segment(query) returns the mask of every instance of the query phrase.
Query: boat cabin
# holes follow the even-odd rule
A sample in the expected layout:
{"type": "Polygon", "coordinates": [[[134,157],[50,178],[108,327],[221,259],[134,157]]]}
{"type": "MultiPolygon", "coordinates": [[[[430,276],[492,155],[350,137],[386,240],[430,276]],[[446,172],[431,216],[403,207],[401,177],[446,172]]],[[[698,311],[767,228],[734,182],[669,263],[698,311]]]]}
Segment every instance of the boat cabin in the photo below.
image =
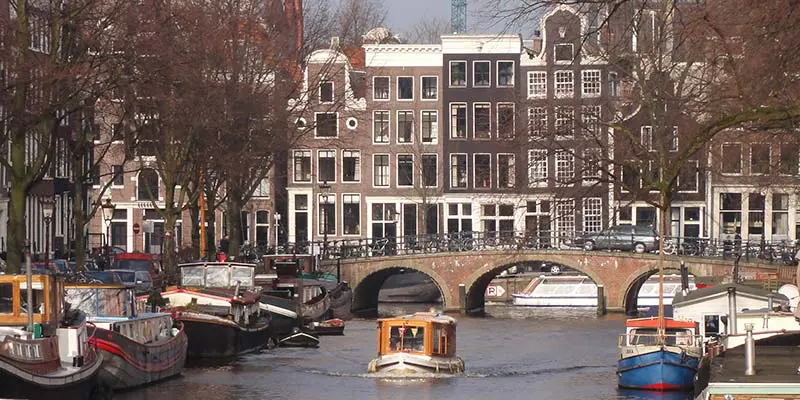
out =
{"type": "MultiPolygon", "coordinates": [[[[658,317],[631,319],[626,321],[626,333],[620,336],[620,346],[649,346],[659,344],[658,323],[658,317]]],[[[698,323],[691,321],[680,321],[665,317],[664,322],[665,331],[664,344],[675,346],[700,346],[702,343],[701,337],[697,335],[698,327],[698,323]]]]}
{"type": "MultiPolygon", "coordinates": [[[[33,292],[33,319],[36,324],[48,324],[56,328],[63,315],[63,300],[62,295],[64,282],[62,277],[55,275],[33,275],[31,288],[33,292]]],[[[21,274],[13,275],[0,275],[0,326],[8,326],[21,327],[27,325],[27,284],[26,275],[21,274]]]]}
{"type": "Polygon", "coordinates": [[[98,317],[102,316],[111,317],[135,317],[137,313],[136,300],[133,289],[122,284],[70,284],[65,287],[64,294],[65,300],[70,303],[73,309],[77,309],[83,312],[90,317],[98,317]]]}
{"type": "Polygon", "coordinates": [[[451,317],[433,313],[416,313],[416,314],[392,318],[378,319],[378,356],[396,353],[413,353],[431,356],[452,357],[456,355],[456,320],[451,317]]]}
{"type": "Polygon", "coordinates": [[[180,287],[187,287],[216,288],[232,288],[238,285],[243,289],[251,289],[255,287],[255,265],[242,263],[228,262],[203,262],[197,263],[182,264],[179,266],[181,276],[180,287]]]}

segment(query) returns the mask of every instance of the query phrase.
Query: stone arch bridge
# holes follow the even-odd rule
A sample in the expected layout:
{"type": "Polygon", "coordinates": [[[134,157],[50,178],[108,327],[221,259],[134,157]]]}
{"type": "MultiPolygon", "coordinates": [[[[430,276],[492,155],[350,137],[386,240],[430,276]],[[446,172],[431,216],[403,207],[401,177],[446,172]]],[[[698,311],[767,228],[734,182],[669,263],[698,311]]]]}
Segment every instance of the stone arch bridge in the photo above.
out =
{"type": "MultiPolygon", "coordinates": [[[[485,302],[484,293],[491,280],[505,269],[522,262],[542,262],[557,263],[576,270],[590,277],[596,284],[604,286],[606,310],[613,312],[625,312],[627,303],[635,300],[640,286],[647,278],[658,271],[659,255],[616,252],[550,251],[512,251],[455,252],[379,257],[340,261],[341,279],[348,282],[353,289],[353,313],[366,317],[377,315],[378,293],[386,278],[403,270],[415,270],[426,274],[432,278],[441,291],[444,311],[472,313],[482,311],[485,302]],[[466,292],[462,295],[458,287],[463,284],[466,292]]],[[[665,269],[679,269],[681,260],[685,262],[689,272],[696,277],[728,277],[732,271],[733,261],[729,259],[665,256],[665,269]]],[[[796,268],[773,264],[742,262],[739,266],[740,275],[744,277],[767,273],[777,274],[780,282],[796,283],[796,268]]]]}

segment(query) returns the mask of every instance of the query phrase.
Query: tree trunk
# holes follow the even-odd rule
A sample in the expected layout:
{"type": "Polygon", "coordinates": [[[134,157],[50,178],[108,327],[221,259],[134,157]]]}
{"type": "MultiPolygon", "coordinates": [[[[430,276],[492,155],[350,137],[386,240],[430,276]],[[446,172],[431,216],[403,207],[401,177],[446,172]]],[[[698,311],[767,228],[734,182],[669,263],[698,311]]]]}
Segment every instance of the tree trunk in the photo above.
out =
{"type": "Polygon", "coordinates": [[[240,237],[242,232],[240,219],[241,217],[241,213],[242,205],[230,199],[227,203],[227,211],[226,215],[227,221],[229,240],[229,245],[228,254],[232,256],[238,256],[239,252],[239,247],[241,246],[240,237]]]}
{"type": "Polygon", "coordinates": [[[73,189],[72,208],[73,220],[75,261],[77,270],[81,271],[84,267],[86,259],[86,246],[85,235],[87,220],[87,216],[84,210],[83,203],[83,187],[82,180],[75,180],[72,185],[73,189]]]}
{"type": "Polygon", "coordinates": [[[207,242],[206,247],[207,253],[205,257],[206,259],[210,260],[214,259],[217,252],[216,240],[215,231],[216,221],[216,217],[215,210],[210,210],[206,214],[207,225],[209,228],[206,232],[206,238],[207,242]]]}
{"type": "Polygon", "coordinates": [[[194,259],[204,258],[205,255],[200,253],[201,246],[200,241],[201,240],[200,229],[204,222],[200,220],[200,209],[198,204],[195,202],[189,206],[189,211],[192,222],[191,239],[192,255],[194,259]]]}
{"type": "Polygon", "coordinates": [[[13,274],[21,272],[22,259],[26,244],[25,219],[26,190],[24,185],[18,183],[21,179],[12,178],[11,182],[9,207],[8,214],[8,236],[7,259],[7,274],[13,274]]]}
{"type": "Polygon", "coordinates": [[[176,254],[175,249],[176,245],[174,232],[177,219],[174,209],[169,209],[164,221],[164,237],[162,243],[162,256],[161,263],[167,275],[167,279],[171,282],[174,277],[177,277],[176,254]]]}

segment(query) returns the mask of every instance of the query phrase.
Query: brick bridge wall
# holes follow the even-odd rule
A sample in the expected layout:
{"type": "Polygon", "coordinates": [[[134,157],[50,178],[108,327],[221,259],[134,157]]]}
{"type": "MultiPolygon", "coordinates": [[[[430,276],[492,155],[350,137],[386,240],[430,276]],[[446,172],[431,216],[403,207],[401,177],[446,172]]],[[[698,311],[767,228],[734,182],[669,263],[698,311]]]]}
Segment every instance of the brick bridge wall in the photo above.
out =
{"type": "MultiPolygon", "coordinates": [[[[410,255],[341,261],[341,279],[347,281],[353,289],[353,311],[365,315],[374,315],[377,311],[378,291],[387,277],[404,269],[417,270],[430,276],[441,290],[444,310],[448,312],[482,310],[486,288],[493,278],[503,270],[515,264],[527,261],[551,262],[561,264],[587,274],[596,284],[605,286],[606,306],[610,312],[625,312],[627,299],[632,288],[637,291],[643,281],[658,270],[658,256],[653,254],[614,253],[574,251],[488,251],[482,252],[445,253],[410,255]],[[464,284],[466,289],[466,304],[461,304],[459,284],[464,284]]],[[[683,258],[690,273],[696,277],[722,277],[731,274],[733,262],[729,259],[712,259],[672,256],[666,256],[665,269],[678,269],[683,258]]],[[[739,273],[743,276],[752,276],[759,273],[778,273],[782,282],[796,282],[796,268],[776,265],[748,263],[741,262],[739,273]]]]}

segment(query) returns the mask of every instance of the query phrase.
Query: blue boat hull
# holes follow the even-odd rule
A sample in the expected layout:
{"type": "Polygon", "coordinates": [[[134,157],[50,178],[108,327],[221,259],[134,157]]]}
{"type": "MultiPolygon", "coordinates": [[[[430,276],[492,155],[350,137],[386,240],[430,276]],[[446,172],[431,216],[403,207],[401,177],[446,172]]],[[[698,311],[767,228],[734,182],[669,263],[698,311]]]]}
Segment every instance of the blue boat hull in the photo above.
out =
{"type": "Polygon", "coordinates": [[[619,387],[636,389],[665,391],[670,390],[692,390],[699,362],[699,358],[688,354],[675,352],[663,348],[649,353],[633,355],[619,360],[617,370],[619,387]]]}

